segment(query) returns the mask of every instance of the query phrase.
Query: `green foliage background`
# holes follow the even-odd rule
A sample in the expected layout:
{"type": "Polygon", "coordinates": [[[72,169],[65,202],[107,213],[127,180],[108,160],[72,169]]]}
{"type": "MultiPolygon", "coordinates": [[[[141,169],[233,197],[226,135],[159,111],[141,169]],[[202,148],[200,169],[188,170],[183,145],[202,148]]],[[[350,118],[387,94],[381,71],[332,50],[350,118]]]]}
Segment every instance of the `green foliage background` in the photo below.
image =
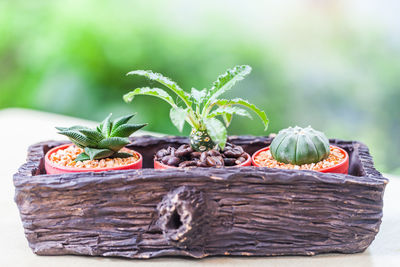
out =
{"type": "MultiPolygon", "coordinates": [[[[295,4],[284,1],[199,1],[116,1],[0,1],[0,108],[15,107],[31,108],[101,121],[109,112],[120,115],[138,111],[137,122],[149,122],[148,130],[173,134],[179,134],[169,120],[168,105],[155,98],[139,97],[131,104],[122,102],[122,95],[131,89],[153,83],[142,78],[124,76],[128,71],[136,69],[150,69],[162,73],[176,81],[184,89],[209,87],[218,75],[237,64],[247,64],[253,67],[252,74],[236,86],[229,95],[247,99],[265,110],[270,120],[270,128],[266,134],[258,119],[235,118],[229,130],[230,134],[265,135],[291,125],[306,126],[310,124],[330,137],[361,140],[369,146],[381,171],[400,173],[400,41],[396,21],[387,21],[395,8],[389,5],[382,12],[376,12],[373,5],[357,1],[300,1],[295,4]]],[[[191,129],[185,128],[184,135],[191,129]]]]}

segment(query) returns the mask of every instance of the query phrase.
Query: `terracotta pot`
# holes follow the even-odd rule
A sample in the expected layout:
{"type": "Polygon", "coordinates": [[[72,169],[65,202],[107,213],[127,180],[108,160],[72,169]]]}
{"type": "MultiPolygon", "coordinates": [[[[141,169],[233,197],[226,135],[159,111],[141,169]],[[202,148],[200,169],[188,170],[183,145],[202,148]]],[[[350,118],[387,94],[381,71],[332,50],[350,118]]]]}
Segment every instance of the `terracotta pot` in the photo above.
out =
{"type": "MultiPolygon", "coordinates": [[[[180,168],[178,167],[166,165],[160,162],[155,159],[154,160],[154,169],[167,169],[180,168]]],[[[230,166],[228,167],[238,167],[251,166],[251,161],[252,161],[250,156],[247,152],[246,154],[247,156],[247,160],[241,164],[240,165],[230,166]]],[[[195,167],[194,165],[193,167],[195,167]]]]}
{"type": "MultiPolygon", "coordinates": [[[[319,172],[328,173],[337,173],[346,174],[348,173],[349,163],[349,157],[347,152],[341,148],[336,146],[330,146],[332,149],[332,147],[338,149],[345,157],[343,161],[334,166],[318,170],[319,172]]],[[[252,157],[252,162],[253,166],[259,167],[263,167],[256,164],[255,159],[259,153],[260,154],[263,151],[267,151],[271,148],[270,147],[266,147],[259,150],[254,153],[252,157]]]]}
{"type": "Polygon", "coordinates": [[[61,166],[56,164],[51,161],[49,156],[57,151],[61,149],[64,149],[74,144],[66,144],[64,145],[58,146],[53,148],[46,153],[45,158],[45,169],[47,174],[59,174],[63,173],[86,172],[98,172],[114,170],[138,169],[142,169],[142,165],[143,159],[141,154],[135,151],[133,152],[140,157],[139,158],[136,162],[135,162],[128,165],[113,167],[93,168],[85,168],[69,167],[61,166]]]}

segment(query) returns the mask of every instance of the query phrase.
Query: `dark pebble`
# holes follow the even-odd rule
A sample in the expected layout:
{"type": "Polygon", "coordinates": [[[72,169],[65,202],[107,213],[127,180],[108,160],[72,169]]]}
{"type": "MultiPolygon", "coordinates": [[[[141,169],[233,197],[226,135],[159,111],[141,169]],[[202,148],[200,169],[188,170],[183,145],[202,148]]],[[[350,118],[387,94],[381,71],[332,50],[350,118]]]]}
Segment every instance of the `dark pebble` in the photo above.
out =
{"type": "Polygon", "coordinates": [[[167,150],[166,149],[163,149],[159,150],[156,154],[157,158],[161,159],[162,158],[168,154],[167,150]]]}
{"type": "Polygon", "coordinates": [[[247,160],[243,157],[238,157],[240,158],[237,158],[236,162],[235,160],[236,165],[238,165],[246,161],[247,160]]]}
{"type": "Polygon", "coordinates": [[[195,151],[196,152],[192,152],[190,155],[190,156],[193,160],[195,158],[200,159],[200,157],[202,153],[203,152],[199,152],[195,151]]]}
{"type": "Polygon", "coordinates": [[[195,166],[198,164],[194,161],[185,161],[180,163],[179,162],[179,167],[184,167],[195,166]]]}
{"type": "Polygon", "coordinates": [[[216,156],[214,157],[216,164],[216,166],[224,166],[224,161],[222,157],[220,156],[216,156]]]}
{"type": "Polygon", "coordinates": [[[203,162],[199,160],[198,162],[197,160],[197,167],[207,167],[208,166],[206,162],[203,162]]]}
{"type": "Polygon", "coordinates": [[[220,156],[221,155],[220,152],[219,152],[216,150],[210,150],[206,153],[210,156],[220,156]]]}
{"type": "Polygon", "coordinates": [[[200,161],[202,162],[206,162],[207,156],[207,152],[202,152],[200,157],[200,161]]]}
{"type": "Polygon", "coordinates": [[[240,157],[243,152],[244,152],[242,148],[238,146],[236,146],[231,149],[227,149],[224,153],[225,156],[229,157],[236,158],[240,157]]]}
{"type": "Polygon", "coordinates": [[[225,158],[223,159],[224,161],[225,166],[232,166],[236,164],[235,161],[236,163],[236,159],[234,158],[225,158]]]}
{"type": "Polygon", "coordinates": [[[212,166],[223,166],[223,162],[224,162],[222,158],[223,157],[217,156],[208,156],[206,160],[207,165],[211,167],[212,166]]]}
{"type": "Polygon", "coordinates": [[[242,163],[246,161],[246,158],[242,157],[238,157],[240,158],[236,159],[242,163]]]}
{"type": "Polygon", "coordinates": [[[171,156],[167,155],[169,156],[164,156],[161,160],[161,161],[163,164],[167,164],[167,163],[171,156]]]}
{"type": "Polygon", "coordinates": [[[167,165],[172,166],[177,166],[179,164],[180,160],[179,158],[174,156],[170,156],[170,158],[168,160],[167,165]]]}
{"type": "Polygon", "coordinates": [[[241,155],[241,157],[243,157],[247,159],[247,153],[245,152],[244,151],[241,155]]]}
{"type": "Polygon", "coordinates": [[[180,157],[186,156],[187,155],[193,152],[193,149],[188,145],[181,145],[175,152],[175,156],[180,157]]]}
{"type": "Polygon", "coordinates": [[[210,156],[206,158],[206,162],[208,166],[216,166],[216,162],[214,158],[215,157],[210,156]]]}
{"type": "Polygon", "coordinates": [[[241,147],[227,143],[224,150],[221,152],[215,149],[203,152],[198,152],[193,150],[190,145],[186,144],[182,145],[177,148],[171,147],[166,148],[168,149],[162,149],[156,152],[156,158],[164,164],[171,166],[187,167],[192,166],[204,167],[225,166],[231,166],[238,165],[246,161],[248,156],[241,147]]]}

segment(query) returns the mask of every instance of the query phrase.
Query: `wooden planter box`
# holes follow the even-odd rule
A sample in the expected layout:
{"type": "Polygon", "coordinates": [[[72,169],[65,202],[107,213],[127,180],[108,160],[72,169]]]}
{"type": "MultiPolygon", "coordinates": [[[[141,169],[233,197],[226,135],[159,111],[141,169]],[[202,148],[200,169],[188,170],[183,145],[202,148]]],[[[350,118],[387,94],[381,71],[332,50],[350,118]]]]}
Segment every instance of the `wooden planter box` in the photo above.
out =
{"type": "MultiPolygon", "coordinates": [[[[350,155],[349,175],[322,173],[311,171],[285,170],[252,167],[236,168],[200,168],[169,170],[151,170],[154,153],[159,149],[171,145],[177,146],[188,141],[181,137],[137,137],[129,147],[141,152],[144,157],[144,166],[148,169],[55,175],[46,175],[44,169],[44,154],[53,147],[63,142],[49,141],[30,146],[27,161],[14,176],[15,198],[29,244],[34,253],[41,255],[61,255],[70,254],[100,256],[119,256],[131,258],[147,258],[170,255],[200,258],[215,255],[271,256],[278,255],[312,255],[331,252],[354,253],[363,251],[370,245],[378,231],[382,219],[383,193],[387,180],[375,169],[367,147],[359,142],[331,140],[331,143],[345,149],[350,155]]],[[[266,137],[243,137],[231,137],[231,142],[241,145],[250,154],[270,143],[271,139],[266,137]]]]}

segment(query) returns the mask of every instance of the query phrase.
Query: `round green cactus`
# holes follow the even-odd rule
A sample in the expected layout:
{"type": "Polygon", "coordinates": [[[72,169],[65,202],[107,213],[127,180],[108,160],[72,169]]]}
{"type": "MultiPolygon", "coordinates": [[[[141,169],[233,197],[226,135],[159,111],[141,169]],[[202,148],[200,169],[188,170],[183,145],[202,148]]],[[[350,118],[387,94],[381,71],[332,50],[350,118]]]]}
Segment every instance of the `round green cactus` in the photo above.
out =
{"type": "Polygon", "coordinates": [[[293,128],[291,127],[281,130],[273,140],[270,146],[270,151],[274,159],[280,162],[298,165],[315,163],[327,158],[330,153],[329,141],[324,133],[315,130],[310,126],[303,128],[297,126],[293,128]]]}

